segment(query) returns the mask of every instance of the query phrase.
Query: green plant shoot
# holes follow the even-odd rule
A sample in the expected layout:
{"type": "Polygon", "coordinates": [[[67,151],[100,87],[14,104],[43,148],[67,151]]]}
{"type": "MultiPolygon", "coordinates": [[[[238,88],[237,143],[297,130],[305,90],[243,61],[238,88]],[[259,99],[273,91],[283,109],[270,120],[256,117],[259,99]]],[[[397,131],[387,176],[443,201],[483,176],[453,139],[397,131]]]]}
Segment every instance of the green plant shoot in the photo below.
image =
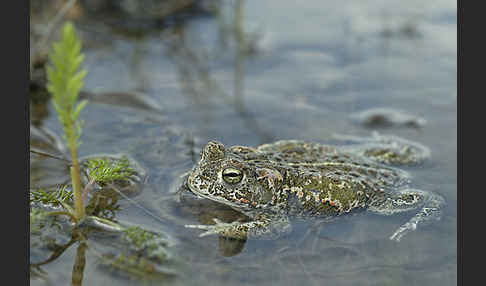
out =
{"type": "Polygon", "coordinates": [[[60,42],[54,43],[53,50],[49,55],[51,65],[47,67],[47,74],[48,80],[47,89],[51,94],[53,99],[53,103],[58,114],[59,119],[63,126],[64,132],[63,137],[66,141],[70,150],[72,159],[71,176],[74,193],[75,211],[74,215],[79,223],[85,216],[85,203],[82,196],[82,189],[80,171],[80,167],[78,159],[77,148],[81,143],[80,139],[82,123],[78,120],[80,112],[85,106],[87,101],[77,102],[79,93],[84,84],[83,80],[88,71],[79,69],[84,60],[84,56],[81,52],[81,42],[77,36],[75,29],[72,23],[68,22],[63,26],[62,33],[62,38],[60,42]]]}
{"type": "Polygon", "coordinates": [[[110,160],[106,158],[100,158],[90,159],[88,162],[88,168],[90,177],[94,179],[98,184],[101,184],[117,180],[128,180],[131,175],[135,174],[135,170],[129,166],[129,162],[126,157],[122,157],[120,160],[110,160]]]}

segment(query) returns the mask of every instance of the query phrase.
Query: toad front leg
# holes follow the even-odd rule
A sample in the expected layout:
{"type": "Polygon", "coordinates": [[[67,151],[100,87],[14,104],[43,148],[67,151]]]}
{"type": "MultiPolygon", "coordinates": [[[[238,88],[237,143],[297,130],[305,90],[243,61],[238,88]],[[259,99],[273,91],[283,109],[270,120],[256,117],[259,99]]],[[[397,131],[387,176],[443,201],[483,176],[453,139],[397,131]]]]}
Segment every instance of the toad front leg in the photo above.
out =
{"type": "Polygon", "coordinates": [[[257,214],[251,222],[236,222],[226,223],[214,218],[215,225],[184,225],[188,228],[195,228],[207,230],[198,236],[203,237],[208,235],[217,234],[226,237],[237,239],[257,238],[262,239],[276,239],[282,234],[290,232],[291,226],[287,216],[283,215],[279,215],[257,214]]]}

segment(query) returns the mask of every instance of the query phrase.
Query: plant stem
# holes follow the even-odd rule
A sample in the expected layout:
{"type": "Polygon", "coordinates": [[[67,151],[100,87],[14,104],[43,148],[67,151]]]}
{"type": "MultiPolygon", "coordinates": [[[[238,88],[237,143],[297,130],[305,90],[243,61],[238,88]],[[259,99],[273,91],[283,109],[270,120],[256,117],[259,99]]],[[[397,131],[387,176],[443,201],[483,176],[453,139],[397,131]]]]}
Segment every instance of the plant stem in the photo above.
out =
{"type": "Polygon", "coordinates": [[[73,187],[74,194],[75,212],[75,216],[80,223],[85,217],[85,202],[83,198],[82,189],[82,185],[80,175],[80,169],[77,152],[76,148],[70,144],[70,149],[72,157],[72,167],[70,168],[73,187]]]}

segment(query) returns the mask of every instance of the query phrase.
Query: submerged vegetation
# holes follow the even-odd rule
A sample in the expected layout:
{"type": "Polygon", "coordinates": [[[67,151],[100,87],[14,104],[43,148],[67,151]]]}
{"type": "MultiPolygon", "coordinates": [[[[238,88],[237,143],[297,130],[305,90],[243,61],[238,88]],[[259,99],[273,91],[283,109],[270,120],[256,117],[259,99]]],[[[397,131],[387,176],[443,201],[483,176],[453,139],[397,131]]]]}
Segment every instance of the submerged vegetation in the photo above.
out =
{"type": "Polygon", "coordinates": [[[123,230],[120,242],[118,246],[121,250],[116,254],[110,253],[102,256],[101,259],[102,266],[106,269],[131,278],[135,278],[144,280],[148,280],[168,278],[172,277],[174,273],[167,271],[168,269],[159,267],[164,263],[169,261],[170,257],[167,247],[169,245],[167,237],[160,233],[156,233],[148,231],[137,226],[130,226],[123,230]]]}
{"type": "Polygon", "coordinates": [[[133,226],[125,229],[124,232],[124,239],[131,244],[134,251],[140,254],[145,253],[147,257],[157,260],[161,262],[167,258],[167,254],[163,247],[167,246],[167,241],[159,234],[155,234],[147,231],[137,226],[133,226]]]}

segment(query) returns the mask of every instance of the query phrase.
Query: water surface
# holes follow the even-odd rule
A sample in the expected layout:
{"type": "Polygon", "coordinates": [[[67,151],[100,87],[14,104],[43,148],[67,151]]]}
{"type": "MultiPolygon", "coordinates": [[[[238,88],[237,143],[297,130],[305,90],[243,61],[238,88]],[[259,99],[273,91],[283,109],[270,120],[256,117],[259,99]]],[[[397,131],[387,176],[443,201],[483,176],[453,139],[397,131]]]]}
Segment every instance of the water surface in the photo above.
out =
{"type": "MultiPolygon", "coordinates": [[[[144,191],[133,199],[162,220],[155,220],[134,204],[124,203],[119,219],[166,232],[178,241],[173,250],[179,261],[175,269],[178,274],[175,279],[154,284],[193,285],[455,285],[457,280],[456,229],[457,178],[456,173],[457,124],[456,57],[457,22],[455,1],[347,1],[343,3],[309,0],[304,3],[293,1],[229,1],[221,7],[221,13],[188,20],[182,24],[159,29],[140,37],[128,37],[108,29],[97,31],[85,50],[87,75],[84,90],[99,94],[106,92],[139,93],[148,98],[147,105],[125,104],[120,100],[108,103],[93,99],[81,115],[85,123],[80,152],[82,156],[97,153],[127,153],[148,170],[149,176],[144,191]],[[183,224],[198,224],[212,212],[231,213],[209,203],[181,199],[177,191],[180,176],[192,167],[202,146],[209,140],[218,140],[227,145],[256,145],[280,139],[299,139],[330,143],[334,133],[368,137],[373,130],[406,138],[428,146],[432,152],[432,157],[421,166],[406,168],[413,176],[413,187],[440,193],[447,202],[442,221],[413,232],[397,243],[388,240],[389,235],[409,218],[408,214],[386,217],[367,214],[340,219],[330,224],[320,224],[314,221],[295,221],[292,234],[274,241],[250,240],[243,244],[225,241],[215,236],[199,238],[197,230],[184,228],[183,224]],[[371,128],[350,120],[351,114],[376,107],[395,109],[427,119],[421,128],[402,126],[371,128]]],[[[136,281],[102,271],[88,250],[83,280],[84,285],[138,285],[136,281]]],[[[50,285],[63,285],[69,280],[76,251],[75,246],[45,268],[50,285]]],[[[61,135],[61,127],[51,105],[42,125],[61,135]]],[[[88,36],[93,26],[80,23],[77,27],[88,36]]],[[[45,280],[31,279],[32,285],[43,285],[45,280]]]]}

